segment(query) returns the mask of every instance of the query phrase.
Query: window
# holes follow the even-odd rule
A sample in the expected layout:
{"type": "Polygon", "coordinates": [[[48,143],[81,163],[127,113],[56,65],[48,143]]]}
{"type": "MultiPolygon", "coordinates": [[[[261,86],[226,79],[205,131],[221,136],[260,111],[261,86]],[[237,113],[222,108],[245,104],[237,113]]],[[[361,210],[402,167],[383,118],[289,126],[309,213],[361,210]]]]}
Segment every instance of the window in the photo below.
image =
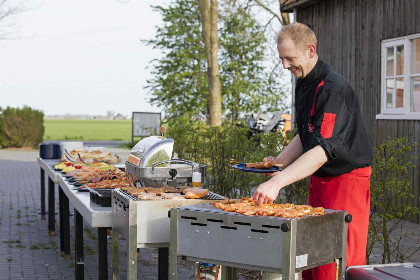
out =
{"type": "Polygon", "coordinates": [[[382,54],[381,93],[381,115],[378,115],[377,118],[410,119],[420,119],[420,34],[417,34],[401,38],[383,41],[381,50],[382,54]]]}

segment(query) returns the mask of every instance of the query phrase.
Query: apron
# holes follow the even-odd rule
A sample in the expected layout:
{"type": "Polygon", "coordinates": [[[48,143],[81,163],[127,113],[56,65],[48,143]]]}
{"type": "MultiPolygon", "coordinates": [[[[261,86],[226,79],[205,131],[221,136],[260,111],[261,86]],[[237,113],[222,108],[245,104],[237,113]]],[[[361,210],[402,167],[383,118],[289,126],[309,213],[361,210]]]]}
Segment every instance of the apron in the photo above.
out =
{"type": "MultiPolygon", "coordinates": [[[[371,167],[357,168],[349,173],[338,176],[325,177],[311,176],[309,186],[309,192],[307,204],[314,207],[323,207],[327,209],[346,210],[352,215],[352,220],[348,225],[347,247],[346,260],[346,266],[362,265],[366,265],[366,251],[368,231],[370,207],[370,183],[371,167]]],[[[303,271],[303,280],[335,280],[336,263],[333,263],[303,271]]]]}

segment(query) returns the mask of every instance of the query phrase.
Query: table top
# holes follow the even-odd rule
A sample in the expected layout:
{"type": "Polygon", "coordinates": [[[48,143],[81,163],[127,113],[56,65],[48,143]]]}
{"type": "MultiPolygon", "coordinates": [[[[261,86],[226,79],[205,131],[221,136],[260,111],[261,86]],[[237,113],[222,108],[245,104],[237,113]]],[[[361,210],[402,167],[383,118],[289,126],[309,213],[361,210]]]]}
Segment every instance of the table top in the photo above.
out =
{"type": "Polygon", "coordinates": [[[38,157],[37,161],[40,166],[53,181],[58,184],[65,194],[68,198],[70,203],[83,217],[92,227],[112,227],[112,207],[101,207],[100,205],[96,204],[90,200],[90,192],[80,192],[76,190],[72,190],[74,186],[69,184],[61,173],[53,170],[53,166],[58,163],[58,160],[50,160],[42,159],[38,157]]]}

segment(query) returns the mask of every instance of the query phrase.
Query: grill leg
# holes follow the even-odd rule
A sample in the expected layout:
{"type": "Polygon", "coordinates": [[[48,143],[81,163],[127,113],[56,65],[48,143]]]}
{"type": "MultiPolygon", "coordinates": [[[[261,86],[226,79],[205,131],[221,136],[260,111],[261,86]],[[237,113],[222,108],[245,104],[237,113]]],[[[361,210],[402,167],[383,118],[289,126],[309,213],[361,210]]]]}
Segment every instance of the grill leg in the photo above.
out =
{"type": "Polygon", "coordinates": [[[51,236],[55,236],[55,195],[54,182],[50,179],[52,178],[48,178],[48,205],[49,209],[48,218],[48,225],[49,233],[51,236]]]}
{"type": "Polygon", "coordinates": [[[288,231],[283,233],[283,249],[282,272],[282,279],[286,280],[290,280],[295,279],[296,257],[296,220],[291,220],[288,231]]]}
{"type": "Polygon", "coordinates": [[[178,240],[177,233],[177,224],[178,214],[177,209],[171,209],[169,213],[170,213],[170,238],[169,259],[169,278],[172,280],[177,280],[177,238],[178,240]]]}
{"type": "Polygon", "coordinates": [[[338,261],[339,267],[338,275],[338,279],[343,280],[345,279],[346,265],[346,259],[347,241],[348,229],[348,225],[347,221],[344,225],[343,230],[343,235],[342,233],[343,238],[342,243],[342,259],[341,257],[338,261]]]}
{"type": "Polygon", "coordinates": [[[45,220],[46,219],[45,204],[45,171],[41,168],[40,167],[41,192],[41,198],[40,196],[41,202],[41,219],[45,220]]]}
{"type": "Polygon", "coordinates": [[[128,208],[129,222],[129,228],[127,244],[128,264],[128,280],[137,280],[137,209],[135,203],[130,203],[128,208]]]}
{"type": "Polygon", "coordinates": [[[63,213],[63,231],[64,251],[64,258],[70,260],[70,219],[69,214],[70,216],[69,209],[69,200],[67,196],[63,193],[63,207],[62,205],[63,213]]]}
{"type": "Polygon", "coordinates": [[[108,274],[107,253],[107,228],[105,227],[99,227],[98,230],[98,248],[99,268],[99,279],[108,279],[108,274]]]}
{"type": "Polygon", "coordinates": [[[81,214],[75,209],[74,209],[75,231],[75,278],[76,280],[80,280],[84,279],[84,261],[83,240],[83,218],[81,214]]]}
{"type": "Polygon", "coordinates": [[[64,257],[64,236],[63,213],[63,192],[61,188],[59,186],[59,218],[60,244],[60,255],[64,257]]]}
{"type": "Polygon", "coordinates": [[[113,280],[119,280],[119,234],[117,228],[113,228],[112,231],[112,266],[113,280]]]}
{"type": "Polygon", "coordinates": [[[169,248],[158,248],[158,279],[161,280],[168,280],[168,276],[169,256],[169,248]]]}
{"type": "Polygon", "coordinates": [[[224,266],[222,266],[221,269],[221,280],[237,280],[239,276],[239,270],[236,268],[224,266]]]}

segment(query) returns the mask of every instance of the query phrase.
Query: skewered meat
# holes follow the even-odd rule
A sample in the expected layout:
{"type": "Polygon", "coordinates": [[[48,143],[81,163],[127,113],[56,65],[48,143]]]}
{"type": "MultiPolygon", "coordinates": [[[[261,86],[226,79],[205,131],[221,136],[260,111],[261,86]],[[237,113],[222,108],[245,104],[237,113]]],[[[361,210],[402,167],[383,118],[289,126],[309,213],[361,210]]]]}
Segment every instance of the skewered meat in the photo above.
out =
{"type": "Polygon", "coordinates": [[[268,162],[260,162],[250,163],[246,163],[246,167],[248,168],[263,169],[268,169],[272,167],[273,165],[274,164],[270,161],[266,161],[268,162]]]}

